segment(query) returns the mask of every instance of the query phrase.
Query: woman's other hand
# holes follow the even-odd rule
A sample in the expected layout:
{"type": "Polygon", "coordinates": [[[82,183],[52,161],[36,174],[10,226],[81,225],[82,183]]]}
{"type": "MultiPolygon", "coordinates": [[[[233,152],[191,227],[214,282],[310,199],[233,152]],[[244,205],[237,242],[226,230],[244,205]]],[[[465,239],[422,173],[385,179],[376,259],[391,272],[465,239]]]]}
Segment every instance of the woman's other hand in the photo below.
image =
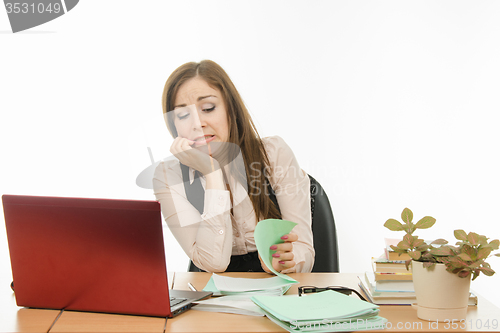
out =
{"type": "MultiPolygon", "coordinates": [[[[276,251],[273,255],[272,265],[275,270],[279,272],[294,267],[295,265],[293,250],[293,242],[298,241],[298,235],[293,233],[288,233],[280,238],[285,242],[277,244],[271,246],[270,249],[276,251]]],[[[265,265],[261,260],[262,267],[266,272],[270,273],[269,269],[265,265]]]]}

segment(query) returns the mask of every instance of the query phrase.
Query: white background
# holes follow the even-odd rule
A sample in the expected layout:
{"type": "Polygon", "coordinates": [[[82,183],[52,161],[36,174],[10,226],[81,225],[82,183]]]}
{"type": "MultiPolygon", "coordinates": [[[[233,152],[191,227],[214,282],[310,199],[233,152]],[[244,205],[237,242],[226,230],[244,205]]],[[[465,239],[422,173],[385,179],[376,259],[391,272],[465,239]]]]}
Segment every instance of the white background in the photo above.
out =
{"type": "MultiPolygon", "coordinates": [[[[166,157],[172,141],[162,120],[161,93],[169,73],[185,62],[211,59],[222,65],[234,81],[258,126],[261,136],[280,135],[291,146],[303,168],[321,182],[329,196],[336,219],[342,272],[361,272],[370,269],[370,257],[382,254],[384,237],[403,237],[382,227],[387,218],[398,218],[404,207],[412,208],[417,219],[429,214],[438,219],[434,228],[418,233],[423,239],[446,238],[453,241],[453,229],[472,230],[492,238],[500,238],[498,210],[500,199],[499,115],[500,67],[500,1],[488,1],[154,1],[82,0],[73,10],[58,19],[22,33],[12,34],[6,13],[0,9],[0,194],[18,194],[154,200],[153,192],[135,186],[135,178],[150,162],[146,147],[151,146],[156,160],[166,157]]],[[[480,276],[471,287],[500,307],[500,257],[489,260],[499,273],[493,277],[480,276]]],[[[189,261],[170,234],[166,236],[168,270],[184,272],[189,261]]],[[[0,237],[1,273],[5,282],[11,279],[6,237],[3,228],[0,237]]]]}

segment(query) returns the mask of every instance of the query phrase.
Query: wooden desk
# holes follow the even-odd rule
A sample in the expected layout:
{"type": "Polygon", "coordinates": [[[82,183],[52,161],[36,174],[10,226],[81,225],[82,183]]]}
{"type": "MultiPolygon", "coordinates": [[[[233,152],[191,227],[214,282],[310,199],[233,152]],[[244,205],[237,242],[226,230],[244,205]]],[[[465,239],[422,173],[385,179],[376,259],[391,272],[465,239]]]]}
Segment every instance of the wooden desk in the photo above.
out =
{"type": "MultiPolygon", "coordinates": [[[[46,310],[17,308],[12,292],[1,289],[1,297],[0,332],[48,332],[50,327],[50,332],[164,332],[164,328],[168,332],[286,332],[265,317],[258,317],[197,311],[191,310],[167,321],[163,318],[106,314],[70,311],[46,310]]],[[[451,324],[441,323],[431,323],[417,319],[416,311],[408,306],[380,306],[380,315],[389,320],[388,328],[384,331],[401,331],[438,332],[451,331],[451,324]]],[[[467,318],[467,325],[455,324],[459,328],[463,325],[466,331],[487,331],[484,326],[488,320],[491,329],[493,319],[498,321],[498,327],[489,331],[500,331],[500,310],[478,294],[478,307],[469,307],[467,318]]],[[[326,286],[337,285],[347,286],[359,291],[357,274],[303,273],[290,275],[304,285],[326,286]]],[[[202,289],[210,277],[209,273],[184,273],[169,274],[171,278],[169,282],[173,289],[188,290],[187,282],[191,282],[196,288],[202,289]]],[[[224,273],[236,277],[253,277],[257,278],[270,277],[265,273],[224,273]]],[[[288,294],[297,294],[297,284],[288,290],[288,294]]]]}
{"type": "Polygon", "coordinates": [[[47,332],[51,325],[56,319],[60,312],[59,310],[28,309],[16,306],[15,295],[10,287],[11,278],[9,277],[0,279],[0,332],[47,332]]]}

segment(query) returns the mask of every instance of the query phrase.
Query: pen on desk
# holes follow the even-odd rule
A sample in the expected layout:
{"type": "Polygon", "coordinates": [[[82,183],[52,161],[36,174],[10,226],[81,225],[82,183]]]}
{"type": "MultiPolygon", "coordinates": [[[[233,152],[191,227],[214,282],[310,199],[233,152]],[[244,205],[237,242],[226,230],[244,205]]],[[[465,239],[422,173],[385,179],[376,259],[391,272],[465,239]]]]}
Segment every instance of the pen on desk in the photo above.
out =
{"type": "Polygon", "coordinates": [[[193,291],[197,291],[197,290],[192,284],[188,282],[188,287],[193,291]]]}

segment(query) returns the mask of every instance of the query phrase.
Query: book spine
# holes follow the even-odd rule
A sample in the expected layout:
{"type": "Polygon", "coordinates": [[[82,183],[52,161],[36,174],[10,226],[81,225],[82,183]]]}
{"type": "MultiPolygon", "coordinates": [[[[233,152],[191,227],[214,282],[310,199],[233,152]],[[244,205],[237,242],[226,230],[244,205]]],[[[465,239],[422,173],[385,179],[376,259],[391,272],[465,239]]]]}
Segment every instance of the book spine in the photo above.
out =
{"type": "Polygon", "coordinates": [[[376,272],[375,275],[375,281],[383,281],[387,280],[400,281],[412,281],[412,277],[413,277],[412,273],[380,273],[376,272]]]}

